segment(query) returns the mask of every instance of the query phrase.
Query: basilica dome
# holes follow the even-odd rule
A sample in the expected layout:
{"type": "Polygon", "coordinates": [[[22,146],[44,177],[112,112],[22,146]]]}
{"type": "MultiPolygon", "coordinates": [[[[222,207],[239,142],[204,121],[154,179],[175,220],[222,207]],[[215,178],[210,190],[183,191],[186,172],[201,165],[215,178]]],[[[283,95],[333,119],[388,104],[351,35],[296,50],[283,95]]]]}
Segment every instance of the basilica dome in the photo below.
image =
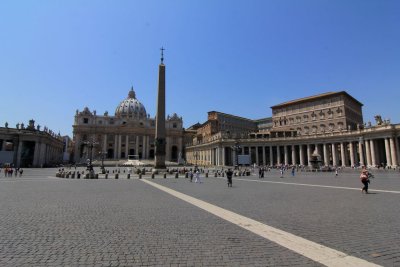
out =
{"type": "Polygon", "coordinates": [[[115,116],[118,117],[125,117],[139,119],[146,119],[147,115],[146,110],[143,104],[136,99],[136,96],[134,91],[132,87],[128,94],[128,97],[121,102],[117,107],[115,111],[115,116]]]}

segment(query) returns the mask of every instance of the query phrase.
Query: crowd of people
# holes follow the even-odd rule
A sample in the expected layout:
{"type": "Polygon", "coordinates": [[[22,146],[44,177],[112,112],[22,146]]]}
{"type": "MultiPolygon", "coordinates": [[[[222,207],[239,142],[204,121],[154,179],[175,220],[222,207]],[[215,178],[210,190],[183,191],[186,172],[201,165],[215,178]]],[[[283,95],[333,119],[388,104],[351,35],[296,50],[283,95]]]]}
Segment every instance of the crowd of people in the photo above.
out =
{"type": "Polygon", "coordinates": [[[4,173],[4,177],[13,177],[14,174],[14,177],[18,177],[16,176],[22,177],[23,171],[23,169],[21,168],[13,168],[9,166],[4,166],[2,170],[0,167],[0,173],[2,172],[4,173]]]}

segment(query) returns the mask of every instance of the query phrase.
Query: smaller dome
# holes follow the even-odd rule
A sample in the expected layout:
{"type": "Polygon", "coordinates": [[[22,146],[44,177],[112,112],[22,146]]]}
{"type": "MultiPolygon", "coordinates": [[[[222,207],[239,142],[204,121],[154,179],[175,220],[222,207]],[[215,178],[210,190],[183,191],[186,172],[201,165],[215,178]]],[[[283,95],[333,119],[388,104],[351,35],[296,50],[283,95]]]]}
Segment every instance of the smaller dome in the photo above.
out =
{"type": "Polygon", "coordinates": [[[120,103],[117,107],[115,112],[115,116],[120,117],[125,117],[139,119],[146,119],[147,115],[145,108],[141,102],[136,99],[136,95],[132,87],[128,94],[128,97],[120,103]]]}

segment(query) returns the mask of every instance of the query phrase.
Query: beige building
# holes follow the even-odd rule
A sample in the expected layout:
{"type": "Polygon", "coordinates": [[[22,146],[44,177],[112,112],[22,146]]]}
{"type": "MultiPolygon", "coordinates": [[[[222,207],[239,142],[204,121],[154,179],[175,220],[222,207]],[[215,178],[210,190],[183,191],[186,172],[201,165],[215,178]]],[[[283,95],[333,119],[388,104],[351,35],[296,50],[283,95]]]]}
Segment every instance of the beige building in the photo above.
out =
{"type": "Polygon", "coordinates": [[[63,151],[63,140],[61,136],[44,127],[42,131],[39,125],[35,127],[35,123],[34,120],[30,120],[27,127],[22,123],[18,123],[15,128],[9,128],[8,123],[5,124],[5,127],[0,127],[0,165],[7,164],[11,164],[16,167],[44,167],[53,166],[62,163],[63,151]]]}
{"type": "MultiPolygon", "coordinates": [[[[133,87],[129,92],[127,98],[123,100],[117,105],[114,116],[110,116],[107,111],[102,115],[97,114],[96,111],[91,111],[86,107],[81,111],[77,110],[75,116],[73,128],[73,139],[75,144],[74,155],[75,162],[86,162],[92,152],[92,159],[100,159],[103,155],[105,159],[119,160],[134,159],[150,160],[154,159],[155,147],[154,148],[155,130],[155,118],[151,118],[143,104],[136,97],[133,87]]],[[[165,124],[166,126],[166,161],[178,161],[183,151],[183,122],[181,117],[174,113],[172,116],[167,116],[165,124]]]]}
{"type": "Polygon", "coordinates": [[[362,106],[364,105],[344,91],[340,92],[332,92],[290,101],[271,107],[272,111],[273,128],[277,131],[294,131],[299,135],[314,134],[320,132],[327,132],[347,130],[353,130],[363,126],[362,106]]]}
{"type": "Polygon", "coordinates": [[[364,124],[362,116],[362,104],[345,91],[328,93],[286,102],[272,107],[272,122],[269,128],[267,123],[259,123],[257,130],[250,133],[246,132],[232,134],[221,130],[202,140],[195,139],[190,143],[186,144],[186,155],[188,163],[206,165],[231,166],[236,164],[237,154],[251,155],[251,162],[260,165],[294,165],[311,166],[312,153],[316,152],[321,158],[323,166],[363,166],[376,167],[380,165],[398,167],[400,125],[381,120],[380,116],[376,116],[376,124],[364,124]]]}

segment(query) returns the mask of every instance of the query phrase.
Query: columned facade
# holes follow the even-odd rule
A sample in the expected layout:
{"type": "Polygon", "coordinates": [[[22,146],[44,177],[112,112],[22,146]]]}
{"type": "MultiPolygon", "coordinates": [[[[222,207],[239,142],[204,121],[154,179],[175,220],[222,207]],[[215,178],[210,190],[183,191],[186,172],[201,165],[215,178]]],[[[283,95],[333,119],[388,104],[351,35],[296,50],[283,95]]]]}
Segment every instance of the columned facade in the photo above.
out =
{"type": "MultiPolygon", "coordinates": [[[[324,135],[308,137],[285,137],[284,140],[279,138],[262,138],[230,139],[222,135],[220,140],[214,139],[213,144],[203,144],[204,149],[199,152],[201,156],[197,158],[197,164],[205,165],[232,166],[236,163],[236,154],[235,149],[229,149],[238,143],[242,148],[236,153],[250,155],[251,163],[261,166],[266,165],[272,166],[287,165],[298,165],[307,167],[311,166],[311,157],[314,152],[321,156],[322,166],[329,167],[341,166],[346,167],[360,167],[362,166],[375,167],[382,165],[386,167],[398,167],[398,136],[400,132],[400,125],[395,127],[381,127],[379,135],[385,134],[386,137],[377,137],[376,132],[379,128],[373,130],[369,129],[368,130],[348,131],[337,136],[328,134],[324,135]]],[[[188,162],[194,164],[196,159],[195,154],[198,148],[188,146],[186,152],[188,162]]]]}

